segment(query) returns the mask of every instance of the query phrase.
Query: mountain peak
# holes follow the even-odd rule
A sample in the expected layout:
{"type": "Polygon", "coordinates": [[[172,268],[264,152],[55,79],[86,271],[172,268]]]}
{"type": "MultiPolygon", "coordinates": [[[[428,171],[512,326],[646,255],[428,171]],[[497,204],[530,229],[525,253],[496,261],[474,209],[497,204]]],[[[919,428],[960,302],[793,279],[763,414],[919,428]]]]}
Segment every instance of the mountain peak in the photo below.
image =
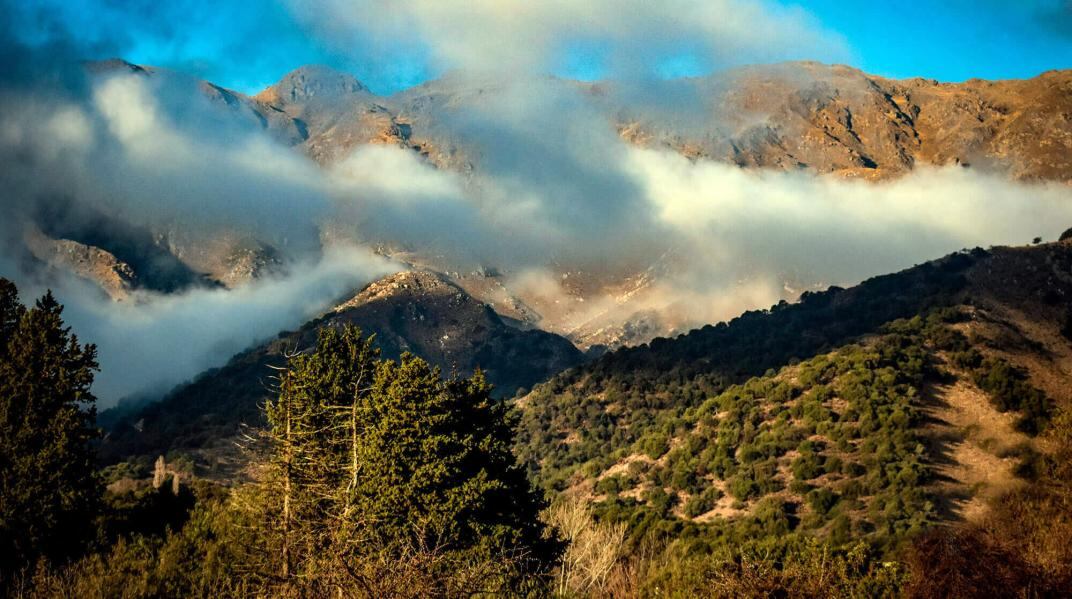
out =
{"type": "Polygon", "coordinates": [[[108,59],[83,61],[83,63],[90,73],[99,74],[106,74],[118,72],[127,72],[139,74],[148,74],[149,70],[143,66],[132,63],[117,57],[108,59]]]}
{"type": "Polygon", "coordinates": [[[277,83],[257,94],[256,98],[271,103],[301,103],[316,99],[333,99],[353,94],[370,92],[365,86],[353,76],[322,65],[306,65],[289,72],[277,83]]]}

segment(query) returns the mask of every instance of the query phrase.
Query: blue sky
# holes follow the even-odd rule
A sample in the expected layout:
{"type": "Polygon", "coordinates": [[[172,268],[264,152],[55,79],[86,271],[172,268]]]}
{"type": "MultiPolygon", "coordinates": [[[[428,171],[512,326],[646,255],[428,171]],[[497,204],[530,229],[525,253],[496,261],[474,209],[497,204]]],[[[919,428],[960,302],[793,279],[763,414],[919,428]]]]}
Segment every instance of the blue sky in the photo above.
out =
{"type": "MultiPolygon", "coordinates": [[[[344,0],[269,0],[254,3],[238,0],[157,2],[153,0],[39,0],[34,3],[14,3],[14,29],[22,39],[33,42],[64,34],[86,57],[99,58],[118,55],[134,62],[180,69],[243,92],[255,92],[301,64],[322,63],[352,73],[379,93],[390,93],[436,76],[445,68],[437,58],[438,43],[455,41],[448,34],[435,39],[425,38],[409,22],[414,15],[394,10],[382,0],[355,0],[349,4],[364,6],[350,27],[331,12],[346,4],[344,0]],[[398,30],[371,30],[367,24],[382,18],[402,24],[398,30]],[[369,19],[366,14],[375,8],[390,14],[369,19]]],[[[823,46],[810,53],[811,41],[788,45],[777,52],[762,53],[740,41],[713,60],[709,48],[692,54],[689,44],[705,40],[684,38],[673,52],[664,39],[644,51],[664,52],[650,70],[661,76],[695,75],[740,62],[758,62],[791,58],[846,62],[870,73],[894,77],[920,76],[946,81],[959,81],[970,78],[1027,78],[1049,69],[1072,68],[1072,0],[952,0],[855,3],[850,9],[843,0],[813,0],[805,2],[762,0],[763,10],[801,15],[809,27],[832,41],[839,51],[823,46]]],[[[631,43],[628,28],[611,41],[601,38],[600,21],[594,18],[590,23],[566,27],[561,44],[547,68],[561,75],[592,79],[609,75],[607,54],[631,43]]],[[[421,0],[411,0],[411,10],[424,10],[421,0]]],[[[652,43],[650,29],[643,43],[652,43]]],[[[613,0],[603,1],[613,11],[613,0]]],[[[680,34],[670,30],[668,39],[680,34]]]]}
{"type": "Polygon", "coordinates": [[[827,27],[845,36],[854,54],[854,65],[870,73],[896,77],[920,76],[946,81],[961,81],[974,77],[990,79],[1030,77],[1051,69],[1072,68],[1072,2],[1064,0],[955,0],[852,3],[860,5],[847,10],[845,0],[812,0],[803,4],[827,27]]]}

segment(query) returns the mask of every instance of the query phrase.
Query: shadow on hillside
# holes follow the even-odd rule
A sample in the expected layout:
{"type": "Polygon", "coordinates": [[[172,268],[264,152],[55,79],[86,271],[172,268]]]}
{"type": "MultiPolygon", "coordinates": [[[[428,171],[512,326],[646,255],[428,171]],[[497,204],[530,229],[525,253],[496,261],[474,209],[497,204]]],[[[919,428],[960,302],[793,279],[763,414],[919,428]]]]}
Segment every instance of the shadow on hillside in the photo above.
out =
{"type": "Polygon", "coordinates": [[[926,451],[927,459],[925,463],[931,468],[932,476],[929,484],[935,500],[935,509],[939,518],[945,521],[959,521],[964,519],[963,507],[972,497],[972,489],[946,472],[959,463],[953,456],[955,446],[966,441],[966,432],[960,429],[938,415],[941,411],[953,408],[942,396],[941,389],[947,387],[951,381],[927,381],[923,387],[920,408],[922,429],[921,434],[926,451]]]}

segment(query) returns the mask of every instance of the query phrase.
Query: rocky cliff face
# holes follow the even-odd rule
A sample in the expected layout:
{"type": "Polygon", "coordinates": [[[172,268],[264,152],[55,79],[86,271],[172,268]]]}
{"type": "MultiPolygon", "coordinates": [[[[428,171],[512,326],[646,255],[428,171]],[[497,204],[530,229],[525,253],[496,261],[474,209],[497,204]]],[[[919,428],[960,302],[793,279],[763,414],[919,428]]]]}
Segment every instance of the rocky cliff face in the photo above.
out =
{"type": "MultiPolygon", "coordinates": [[[[637,143],[664,145],[691,156],[721,160],[747,167],[811,170],[822,173],[879,178],[901,175],[920,165],[949,165],[974,166],[1002,171],[1016,178],[1068,181],[1072,176],[1069,150],[1072,146],[1072,72],[1052,71],[1030,80],[996,81],[971,80],[957,85],[922,79],[894,80],[871,76],[850,67],[802,63],[747,68],[691,81],[687,85],[709,112],[707,123],[689,131],[664,118],[630,110],[617,124],[623,137],[637,143]]],[[[613,100],[616,91],[612,84],[595,89],[613,100]]]]}

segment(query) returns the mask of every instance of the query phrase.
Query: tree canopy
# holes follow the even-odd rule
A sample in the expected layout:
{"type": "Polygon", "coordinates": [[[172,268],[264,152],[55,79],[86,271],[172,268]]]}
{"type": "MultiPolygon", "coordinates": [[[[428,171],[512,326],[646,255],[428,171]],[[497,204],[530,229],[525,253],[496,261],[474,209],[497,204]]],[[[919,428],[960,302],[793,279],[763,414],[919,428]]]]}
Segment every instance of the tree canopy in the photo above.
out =
{"type": "Polygon", "coordinates": [[[76,552],[91,531],[93,515],[102,490],[96,476],[92,442],[98,435],[95,423],[94,397],[90,390],[97,367],[95,346],[81,344],[62,320],[62,307],[49,292],[28,309],[19,302],[15,284],[0,278],[0,576],[8,575],[41,557],[58,560],[76,552]]]}
{"type": "Polygon", "coordinates": [[[265,499],[277,535],[267,541],[276,548],[284,578],[304,576],[323,567],[325,558],[352,562],[373,551],[395,556],[416,551],[484,560],[504,554],[535,569],[552,560],[556,545],[545,539],[538,515],[542,505],[511,452],[512,432],[503,406],[490,398],[491,389],[480,372],[468,379],[445,379],[439,369],[412,355],[403,355],[400,361],[380,360],[371,340],[351,325],[322,328],[314,351],[292,355],[278,378],[278,397],[267,405],[272,450],[265,499]]]}

